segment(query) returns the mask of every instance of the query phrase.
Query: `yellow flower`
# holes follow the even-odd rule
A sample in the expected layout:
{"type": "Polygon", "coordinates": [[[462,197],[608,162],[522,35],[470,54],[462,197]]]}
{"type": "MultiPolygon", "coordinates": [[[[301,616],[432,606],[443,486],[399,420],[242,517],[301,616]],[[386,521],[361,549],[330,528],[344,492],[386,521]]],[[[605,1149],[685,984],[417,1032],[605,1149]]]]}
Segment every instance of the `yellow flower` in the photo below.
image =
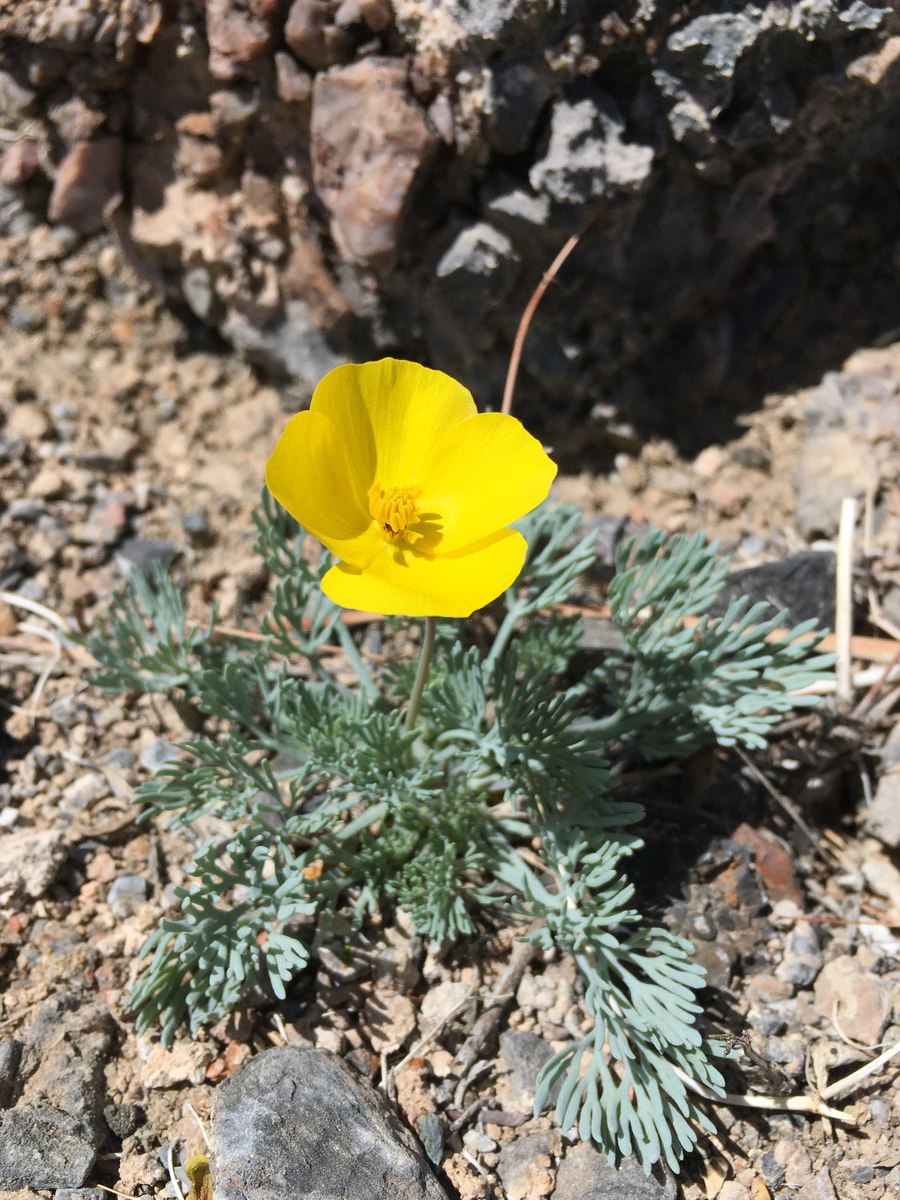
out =
{"type": "Polygon", "coordinates": [[[340,561],[323,576],[322,589],[337,605],[366,611],[414,616],[467,616],[502,593],[519,575],[527,548],[523,536],[506,527],[545,499],[557,467],[515,417],[497,413],[478,414],[470,392],[447,375],[412,362],[389,359],[335,368],[317,385],[309,410],[292,416],[266,466],[266,484],[273,495],[303,527],[325,544],[340,561]]]}

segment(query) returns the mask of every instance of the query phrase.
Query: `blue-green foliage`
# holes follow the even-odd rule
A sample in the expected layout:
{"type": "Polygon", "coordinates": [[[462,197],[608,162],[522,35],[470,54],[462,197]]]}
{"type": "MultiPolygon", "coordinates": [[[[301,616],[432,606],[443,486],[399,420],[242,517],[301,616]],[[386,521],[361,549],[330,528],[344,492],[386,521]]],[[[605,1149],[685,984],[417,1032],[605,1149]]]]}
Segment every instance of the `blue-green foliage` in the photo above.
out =
{"type": "Polygon", "coordinates": [[[168,578],[135,576],[130,591],[113,603],[107,629],[90,639],[102,688],[176,694],[216,731],[185,740],[180,756],[139,789],[144,809],[203,840],[179,895],[182,915],[164,919],[143,949],[149,960],[131,997],[142,1031],[159,1025],[166,1043],[184,1018],[195,1031],[243,1002],[283,995],[307,961],[318,918],[341,910],[359,924],[376,911],[401,906],[423,934],[439,942],[473,933],[484,906],[526,919],[533,941],[571,953],[583,976],[593,1030],[555,1055],[540,1072],[537,1108],[561,1079],[557,1117],[593,1139],[611,1156],[634,1154],[647,1169],[662,1157],[674,1168],[708,1122],[685,1078],[717,1092],[722,1082],[696,1026],[703,975],[685,942],[643,922],[623,865],[636,846],[641,807],[618,797],[608,759],[623,745],[651,757],[682,755],[703,741],[756,745],[783,713],[809,700],[794,693],[819,677],[827,659],[811,656],[807,626],[771,644],[764,637],[780,619],[738,600],[718,619],[708,615],[724,581],[725,566],[703,539],[652,535],[622,548],[609,599],[623,645],[584,679],[565,685],[581,622],[554,614],[552,607],[571,598],[594,555],[593,539],[580,536],[577,511],[545,506],[521,524],[530,542],[527,561],[488,653],[466,644],[464,626],[440,622],[434,661],[416,727],[407,732],[402,714],[415,663],[369,664],[318,584],[329,559],[308,565],[301,532],[266,494],[256,518],[259,549],[274,578],[273,602],[263,624],[264,641],[219,637],[214,627],[188,627],[181,598],[168,578]],[[337,642],[360,674],[360,688],[341,687],[329,672],[327,647],[337,642]]]}

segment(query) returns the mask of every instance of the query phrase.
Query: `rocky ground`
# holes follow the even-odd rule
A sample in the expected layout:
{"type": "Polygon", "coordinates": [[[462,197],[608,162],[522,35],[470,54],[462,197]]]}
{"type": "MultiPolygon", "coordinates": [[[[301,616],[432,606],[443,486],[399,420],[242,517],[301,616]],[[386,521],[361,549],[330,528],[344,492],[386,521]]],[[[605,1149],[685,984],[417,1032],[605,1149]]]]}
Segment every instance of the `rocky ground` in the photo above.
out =
{"type": "MultiPolygon", "coordinates": [[[[615,1175],[598,1154],[530,1115],[534,1069],[584,1020],[571,963],[551,957],[522,964],[498,1037],[463,1074],[457,1055],[514,953],[508,930],[439,956],[402,930],[370,929],[351,968],[324,945],[316,972],[279,1012],[242,1013],[165,1051],[154,1036],[138,1038],[124,1003],[138,967],[136,952],[161,913],[175,911],[174,890],[191,850],[190,834],[137,823],[132,789],[159,765],[185,728],[172,705],[126,696],[110,701],[89,685],[83,655],[60,637],[61,623],[88,632],[128,573],[157,560],[171,566],[198,618],[216,601],[226,622],[265,600],[267,580],[254,556],[248,515],[258,496],[264,461],[284,417],[283,396],[193,325],[183,325],[127,267],[107,235],[86,239],[38,221],[8,219],[0,253],[0,288],[6,316],[0,435],[0,660],[5,714],[0,809],[0,1174],[11,1195],[101,1196],[101,1185],[129,1196],[167,1195],[169,1153],[181,1163],[202,1147],[215,1096],[240,1065],[269,1046],[322,1047],[343,1055],[358,1076],[384,1083],[394,1111],[440,1161],[439,1184],[448,1197],[573,1200],[606,1197],[742,1200],[877,1200],[900,1192],[900,1131],[891,1064],[831,1101],[843,1120],[780,1110],[786,1097],[813,1094],[900,1040],[900,904],[897,733],[890,734],[897,690],[882,682],[900,622],[900,493],[892,468],[900,448],[900,344],[863,350],[808,391],[769,396],[730,439],[685,456],[664,436],[615,453],[588,432],[559,446],[565,472],[555,494],[581,504],[588,520],[704,530],[722,538],[742,569],[774,562],[762,592],[831,621],[829,593],[838,508],[844,494],[870,497],[857,554],[858,629],[881,640],[854,664],[864,674],[849,706],[826,699],[822,713],[790,723],[770,755],[749,759],[718,752],[695,756],[682,771],[657,777],[638,883],[644,896],[693,941],[710,974],[707,1018],[735,1037],[740,1056],[732,1092],[777,1097],[767,1109],[716,1105],[717,1135],[686,1163],[682,1178],[615,1175]]],[[[229,1137],[227,1103],[214,1136],[229,1137]]]]}

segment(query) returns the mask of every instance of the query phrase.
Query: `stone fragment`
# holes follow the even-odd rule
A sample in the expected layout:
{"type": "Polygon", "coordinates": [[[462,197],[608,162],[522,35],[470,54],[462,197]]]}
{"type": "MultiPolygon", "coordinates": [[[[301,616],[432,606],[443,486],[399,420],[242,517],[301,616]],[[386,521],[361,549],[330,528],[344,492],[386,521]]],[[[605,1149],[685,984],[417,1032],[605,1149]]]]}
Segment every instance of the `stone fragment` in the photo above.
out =
{"type": "Polygon", "coordinates": [[[374,1050],[379,1053],[383,1051],[394,1051],[400,1048],[415,1031],[417,1022],[415,1007],[406,996],[381,990],[368,997],[364,1007],[365,1018],[371,1030],[371,1041],[374,1050]]]}
{"type": "Polygon", "coordinates": [[[842,498],[865,494],[867,487],[875,484],[878,473],[877,459],[873,451],[883,425],[890,420],[894,405],[879,393],[879,380],[870,377],[827,373],[820,385],[807,394],[804,409],[804,428],[793,477],[796,492],[795,517],[801,533],[809,540],[836,533],[842,498]]]}
{"type": "Polygon", "coordinates": [[[420,1009],[419,1020],[420,1029],[424,1037],[455,1016],[463,1017],[470,1003],[474,1003],[471,986],[461,981],[445,980],[429,990],[423,999],[420,1009]]]}
{"type": "Polygon", "coordinates": [[[58,169],[48,207],[48,217],[51,222],[67,225],[81,233],[95,232],[102,228],[106,220],[122,200],[122,140],[117,137],[105,137],[89,141],[78,141],[63,159],[58,169]]]}
{"type": "Polygon", "coordinates": [[[883,775],[879,781],[873,798],[864,815],[864,824],[866,831],[894,850],[900,848],[900,769],[896,768],[890,773],[883,775]]]}
{"type": "Polygon", "coordinates": [[[756,871],[770,901],[776,903],[781,900],[790,900],[801,910],[804,903],[804,894],[797,875],[793,857],[787,845],[779,838],[766,829],[756,829],[743,821],[731,836],[737,844],[747,847],[752,855],[756,871]]]}
{"type": "Polygon", "coordinates": [[[207,1067],[216,1056],[215,1047],[209,1043],[178,1041],[169,1049],[157,1043],[145,1048],[140,1071],[141,1084],[148,1089],[168,1088],[187,1083],[198,1084],[203,1081],[207,1067]]]}
{"type": "Polygon", "coordinates": [[[96,1152],[101,1149],[104,1133],[102,1111],[106,1098],[105,1069],[113,1051],[115,1026],[109,1011],[100,1003],[82,1003],[74,996],[58,992],[42,1005],[34,1022],[27,1031],[22,1063],[23,1102],[38,1107],[47,1102],[56,1110],[77,1118],[90,1133],[96,1152]]]}
{"type": "Polygon", "coordinates": [[[832,1184],[828,1168],[824,1167],[812,1176],[799,1190],[796,1194],[796,1200],[836,1200],[836,1194],[832,1184]]]}
{"type": "Polygon", "coordinates": [[[280,8],[279,0],[206,0],[206,28],[209,47],[209,72],[217,79],[229,81],[246,74],[253,75],[260,66],[273,39],[275,21],[280,8]]]}
{"type": "Polygon", "coordinates": [[[62,141],[68,146],[91,139],[107,118],[102,109],[90,108],[80,96],[74,95],[63,102],[53,105],[49,109],[49,115],[62,141]]]}
{"type": "Polygon", "coordinates": [[[777,978],[800,987],[808,987],[819,974],[822,964],[822,955],[817,932],[814,926],[806,922],[800,921],[791,928],[785,942],[783,957],[775,972],[777,978]]]}
{"type": "Polygon", "coordinates": [[[825,965],[816,980],[814,989],[815,1009],[827,1021],[832,1022],[842,1036],[868,1047],[876,1047],[890,1015],[891,1007],[889,996],[877,977],[862,966],[854,956],[841,955],[825,965]]]}
{"type": "Polygon", "coordinates": [[[804,1145],[800,1141],[790,1137],[784,1137],[779,1139],[774,1148],[773,1153],[775,1161],[784,1169],[783,1182],[789,1189],[799,1189],[812,1177],[812,1167],[810,1154],[804,1145]]]}
{"type": "Polygon", "coordinates": [[[677,30],[668,38],[662,60],[666,71],[656,73],[664,95],[677,100],[689,96],[700,106],[707,117],[716,117],[729,102],[733,94],[735,73],[742,58],[760,36],[760,17],[738,11],[700,15],[677,30]]]}
{"type": "Polygon", "coordinates": [[[275,54],[276,82],[279,98],[286,103],[306,103],[312,95],[312,78],[309,72],[305,71],[290,54],[281,51],[275,54]]]}
{"type": "Polygon", "coordinates": [[[0,70],[0,120],[7,121],[13,121],[24,113],[35,99],[35,92],[6,70],[0,70]]]}
{"type": "MultiPolygon", "coordinates": [[[[511,1111],[530,1113],[534,1105],[536,1076],[540,1068],[553,1055],[553,1049],[543,1038],[533,1033],[507,1029],[500,1037],[500,1064],[505,1074],[498,1087],[498,1097],[502,1107],[511,1111]]],[[[555,1103],[561,1084],[561,1079],[548,1098],[547,1107],[555,1103]]]]}
{"type": "Polygon", "coordinates": [[[507,1200],[539,1200],[552,1194],[554,1181],[553,1164],[554,1136],[545,1130],[524,1134],[501,1148],[497,1169],[507,1200]]]}
{"type": "Polygon", "coordinates": [[[305,1196],[313,1200],[446,1200],[445,1193],[432,1174],[420,1146],[387,1105],[381,1094],[335,1056],[311,1048],[279,1047],[253,1057],[216,1091],[211,1122],[212,1173],[217,1200],[282,1200],[287,1196],[305,1196]]]}
{"type": "Polygon", "coordinates": [[[834,625],[835,557],[834,552],[810,550],[788,555],[775,561],[733,572],[727,577],[723,590],[712,611],[717,614],[724,612],[726,605],[734,596],[745,595],[756,601],[764,601],[775,609],[783,609],[786,614],[785,620],[795,624],[814,618],[824,629],[834,625]]]}
{"type": "Polygon", "coordinates": [[[552,1200],[675,1200],[677,1189],[675,1178],[668,1170],[658,1164],[648,1176],[634,1159],[626,1159],[617,1167],[609,1164],[606,1158],[591,1143],[583,1142],[568,1148],[559,1168],[552,1200]]]}
{"type": "Polygon", "coordinates": [[[12,1104],[17,1088],[18,1073],[22,1054],[22,1043],[13,1037],[0,1040],[0,1109],[8,1108],[12,1104]]]}
{"type": "Polygon", "coordinates": [[[31,139],[23,138],[4,148],[0,157],[0,185],[7,187],[20,187],[34,177],[41,168],[41,161],[37,143],[31,139]]]}
{"type": "Polygon", "coordinates": [[[319,195],[330,214],[334,239],[343,256],[387,273],[397,260],[401,227],[408,210],[415,184],[437,144],[421,110],[406,89],[406,65],[403,60],[373,56],[317,76],[314,87],[311,135],[314,183],[319,195]]]}
{"type": "Polygon", "coordinates": [[[564,204],[584,204],[596,197],[637,189],[649,178],[654,156],[652,147],[627,140],[624,119],[613,100],[593,85],[578,84],[567,90],[555,103],[552,111],[549,141],[544,155],[530,169],[529,180],[533,188],[564,204]]]}
{"type": "Polygon", "coordinates": [[[485,222],[478,222],[461,230],[439,260],[435,270],[442,296],[468,294],[470,302],[483,307],[495,304],[507,294],[515,280],[518,257],[508,237],[485,222]]]}
{"type": "Polygon", "coordinates": [[[346,31],[335,24],[335,5],[328,0],[295,0],[290,9],[284,32],[286,43],[299,60],[314,71],[319,71],[346,61],[352,56],[354,45],[353,39],[346,31]]]}
{"type": "Polygon", "coordinates": [[[65,857],[65,848],[61,832],[55,830],[24,830],[18,833],[6,833],[0,840],[0,903],[8,903],[15,897],[25,896],[36,899],[42,896],[52,883],[65,857]]]}
{"type": "Polygon", "coordinates": [[[93,1136],[87,1125],[78,1118],[47,1105],[36,1107],[21,1105],[0,1114],[0,1189],[32,1188],[45,1189],[70,1187],[79,1188],[87,1182],[96,1162],[98,1150],[93,1136]]]}
{"type": "Polygon", "coordinates": [[[140,876],[134,875],[122,875],[115,879],[107,894],[107,902],[115,919],[123,920],[135,914],[147,898],[149,887],[147,880],[140,876]]]}
{"type": "Polygon", "coordinates": [[[527,149],[542,110],[552,92],[553,84],[552,78],[546,69],[541,70],[532,63],[513,60],[501,60],[490,73],[487,134],[493,148],[500,154],[511,155],[521,154],[527,149]]]}
{"type": "Polygon", "coordinates": [[[115,558],[116,563],[123,575],[128,575],[135,569],[146,573],[151,571],[157,566],[167,568],[178,554],[179,548],[173,543],[165,540],[155,539],[130,538],[125,540],[117,550],[115,558]]]}

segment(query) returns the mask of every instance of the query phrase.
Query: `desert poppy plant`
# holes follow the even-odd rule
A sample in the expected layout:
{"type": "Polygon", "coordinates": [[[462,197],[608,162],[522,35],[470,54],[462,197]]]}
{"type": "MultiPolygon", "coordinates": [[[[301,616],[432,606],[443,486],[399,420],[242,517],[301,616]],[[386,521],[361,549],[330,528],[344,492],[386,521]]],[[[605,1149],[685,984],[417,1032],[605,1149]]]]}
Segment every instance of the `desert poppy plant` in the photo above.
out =
{"type": "Polygon", "coordinates": [[[309,409],[290,418],[266,466],[266,484],[273,495],[302,526],[327,546],[339,560],[323,577],[322,590],[340,606],[393,615],[463,617],[494,599],[514,581],[522,567],[527,546],[521,534],[507,527],[545,499],[557,467],[517,419],[500,413],[478,413],[470,392],[447,375],[412,362],[389,359],[335,368],[317,386],[309,409]]]}

